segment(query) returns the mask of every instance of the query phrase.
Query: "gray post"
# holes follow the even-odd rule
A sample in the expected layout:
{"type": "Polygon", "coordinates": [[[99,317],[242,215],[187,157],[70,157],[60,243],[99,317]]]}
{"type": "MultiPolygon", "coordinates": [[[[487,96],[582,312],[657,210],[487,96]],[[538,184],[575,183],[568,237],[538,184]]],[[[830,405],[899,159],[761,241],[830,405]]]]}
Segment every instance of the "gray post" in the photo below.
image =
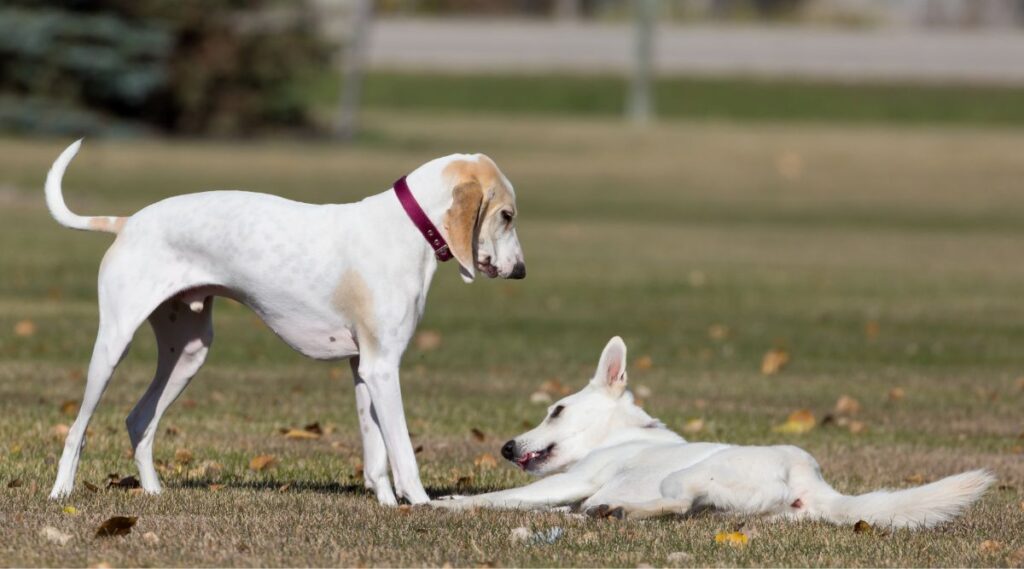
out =
{"type": "Polygon", "coordinates": [[[373,0],[354,0],[354,10],[350,35],[344,43],[342,55],[342,81],[338,115],[335,127],[335,135],[339,140],[350,141],[354,138],[358,127],[358,113],[360,104],[365,66],[366,47],[373,11],[373,0]]]}
{"type": "Polygon", "coordinates": [[[658,0],[634,0],[635,24],[634,28],[635,40],[634,62],[627,111],[629,117],[634,123],[643,124],[649,123],[653,115],[653,106],[651,85],[652,75],[652,70],[654,22],[658,6],[658,0]]]}

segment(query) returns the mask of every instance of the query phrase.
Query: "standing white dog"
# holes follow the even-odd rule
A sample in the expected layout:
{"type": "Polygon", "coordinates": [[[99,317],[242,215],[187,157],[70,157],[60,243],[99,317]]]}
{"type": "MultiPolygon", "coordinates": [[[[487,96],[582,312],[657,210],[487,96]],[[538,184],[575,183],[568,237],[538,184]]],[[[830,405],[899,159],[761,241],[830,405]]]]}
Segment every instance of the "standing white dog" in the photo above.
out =
{"type": "Polygon", "coordinates": [[[567,506],[576,507],[592,515],[640,518],[671,514],[685,515],[705,508],[754,515],[762,514],[787,519],[817,519],[839,524],[864,520],[876,525],[913,528],[931,527],[949,520],[978,499],[995,479],[983,470],[969,471],[912,489],[874,492],[856,496],[842,495],[823,480],[816,460],[797,446],[754,447],[711,443],[690,443],[639,408],[626,388],[626,346],[617,336],[605,346],[594,378],[584,389],[553,404],[540,426],[506,443],[501,454],[528,472],[550,476],[524,487],[468,497],[454,497],[430,502],[433,506],[459,510],[477,507],[521,509],[550,509],[567,506]]]}
{"type": "Polygon", "coordinates": [[[406,426],[399,383],[399,362],[421,316],[437,261],[455,256],[464,280],[471,283],[477,268],[491,277],[524,278],[525,266],[515,227],[516,207],[512,184],[485,155],[453,155],[428,162],[395,184],[395,189],[352,204],[311,205],[264,194],[235,191],[206,192],[173,197],[148,206],[130,217],[86,217],[73,214],[63,202],[61,182],[65,169],[80,147],[81,140],[68,147],[53,164],[46,181],[46,200],[52,216],[69,228],[116,233],[117,237],[102,259],[98,279],[99,327],[80,411],[67,437],[51,499],[70,494],[88,422],[114,370],[126,352],[137,328],[148,319],[155,333],[159,351],[157,370],[153,382],[126,419],[143,490],[153,494],[162,490],[152,459],[152,446],[160,418],[203,364],[213,337],[212,312],[213,296],[230,297],[250,307],[291,347],[309,357],[326,360],[351,358],[364,450],[365,482],[382,504],[397,504],[396,495],[416,504],[427,501],[406,426]],[[396,491],[392,490],[387,471],[390,461],[396,491]]]}

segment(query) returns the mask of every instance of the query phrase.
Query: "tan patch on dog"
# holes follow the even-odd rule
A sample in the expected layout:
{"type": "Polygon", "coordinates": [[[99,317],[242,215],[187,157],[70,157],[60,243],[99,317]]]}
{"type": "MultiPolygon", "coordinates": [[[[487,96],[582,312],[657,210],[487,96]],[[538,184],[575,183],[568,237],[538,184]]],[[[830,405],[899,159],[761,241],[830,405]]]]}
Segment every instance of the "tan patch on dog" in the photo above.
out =
{"type": "Polygon", "coordinates": [[[372,350],[376,348],[378,344],[374,325],[375,321],[372,292],[359,272],[354,270],[348,270],[342,276],[332,295],[332,304],[338,311],[352,320],[355,324],[357,340],[361,352],[366,348],[372,350]]]}
{"type": "Polygon", "coordinates": [[[126,217],[114,217],[101,216],[91,218],[88,223],[89,230],[113,233],[115,234],[120,233],[127,219],[126,217]]]}
{"type": "Polygon", "coordinates": [[[473,180],[468,180],[455,187],[453,191],[453,202],[451,207],[445,215],[443,225],[448,236],[449,246],[452,253],[463,267],[472,270],[475,263],[475,257],[474,246],[477,235],[478,218],[483,198],[483,192],[479,183],[473,180]]]}
{"type": "Polygon", "coordinates": [[[445,216],[443,224],[453,254],[463,267],[472,270],[475,264],[475,252],[473,248],[478,235],[478,230],[485,220],[503,209],[514,208],[514,197],[503,176],[494,161],[481,153],[477,160],[453,160],[443,171],[443,177],[453,185],[453,204],[445,216]]]}

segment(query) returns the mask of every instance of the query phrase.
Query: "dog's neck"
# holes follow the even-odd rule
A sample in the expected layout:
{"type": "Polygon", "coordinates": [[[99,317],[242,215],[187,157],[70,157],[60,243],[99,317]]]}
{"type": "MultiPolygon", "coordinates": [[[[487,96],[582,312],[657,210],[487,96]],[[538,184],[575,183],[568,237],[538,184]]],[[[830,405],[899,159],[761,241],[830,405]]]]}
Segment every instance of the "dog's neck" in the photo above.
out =
{"type": "Polygon", "coordinates": [[[686,442],[682,436],[669,429],[659,420],[651,416],[632,402],[632,394],[627,392],[624,396],[630,398],[628,402],[624,402],[625,408],[617,421],[613,424],[611,433],[601,445],[603,447],[613,446],[624,443],[648,440],[654,442],[686,442]]]}

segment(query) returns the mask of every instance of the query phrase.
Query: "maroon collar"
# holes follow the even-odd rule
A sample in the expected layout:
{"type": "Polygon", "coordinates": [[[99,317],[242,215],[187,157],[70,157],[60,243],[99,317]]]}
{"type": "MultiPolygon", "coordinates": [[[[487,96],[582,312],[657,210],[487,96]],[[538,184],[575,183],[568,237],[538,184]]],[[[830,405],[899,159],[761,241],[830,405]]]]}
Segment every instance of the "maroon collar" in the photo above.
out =
{"type": "Polygon", "coordinates": [[[450,260],[452,256],[447,243],[439,231],[429,219],[412,194],[406,182],[406,177],[404,176],[394,183],[393,188],[398,199],[408,216],[432,248],[437,259],[442,262],[450,260]]]}

